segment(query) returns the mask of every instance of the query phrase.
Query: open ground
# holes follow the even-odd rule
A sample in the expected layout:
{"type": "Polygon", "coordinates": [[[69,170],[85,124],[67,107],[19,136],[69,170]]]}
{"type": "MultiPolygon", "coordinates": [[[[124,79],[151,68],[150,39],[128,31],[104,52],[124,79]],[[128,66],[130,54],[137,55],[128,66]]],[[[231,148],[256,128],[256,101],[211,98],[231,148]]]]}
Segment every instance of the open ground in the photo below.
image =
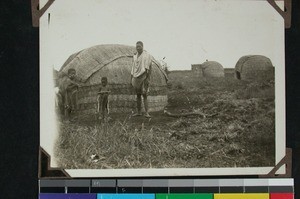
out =
{"type": "Polygon", "coordinates": [[[137,117],[131,117],[131,113],[111,114],[109,122],[101,124],[92,116],[84,116],[76,117],[70,121],[63,120],[58,122],[59,128],[59,138],[56,144],[56,154],[60,167],[70,169],[106,169],[129,168],[201,168],[224,167],[251,167],[274,166],[275,162],[275,106],[274,81],[247,82],[230,77],[220,78],[205,78],[193,77],[178,73],[173,76],[171,71],[169,75],[168,90],[168,105],[164,111],[150,113],[153,118],[137,117]],[[164,113],[167,111],[177,116],[192,112],[197,114],[178,117],[171,117],[164,113]]]}

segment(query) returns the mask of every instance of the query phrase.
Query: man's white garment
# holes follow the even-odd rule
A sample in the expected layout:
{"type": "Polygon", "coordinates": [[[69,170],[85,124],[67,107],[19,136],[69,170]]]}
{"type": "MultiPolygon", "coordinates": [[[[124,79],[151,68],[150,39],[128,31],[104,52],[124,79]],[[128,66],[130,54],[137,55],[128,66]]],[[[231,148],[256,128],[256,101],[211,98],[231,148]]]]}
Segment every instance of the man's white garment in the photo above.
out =
{"type": "Polygon", "coordinates": [[[139,57],[137,52],[133,57],[133,66],[131,72],[131,76],[132,74],[134,78],[141,76],[146,70],[147,69],[149,70],[152,60],[152,56],[145,51],[144,50],[140,56],[139,57]]]}

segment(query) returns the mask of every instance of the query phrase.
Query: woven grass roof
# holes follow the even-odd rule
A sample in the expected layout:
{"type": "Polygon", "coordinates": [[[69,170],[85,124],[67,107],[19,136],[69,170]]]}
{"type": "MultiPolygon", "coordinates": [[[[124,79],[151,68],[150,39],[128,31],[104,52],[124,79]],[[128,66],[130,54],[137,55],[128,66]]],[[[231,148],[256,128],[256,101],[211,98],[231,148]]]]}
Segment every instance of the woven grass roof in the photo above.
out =
{"type": "Polygon", "coordinates": [[[223,66],[219,63],[215,61],[208,61],[204,62],[201,66],[203,71],[203,75],[207,77],[224,77],[224,70],[223,66]]]}
{"type": "MultiPolygon", "coordinates": [[[[95,73],[113,61],[123,57],[128,57],[132,58],[136,51],[135,47],[131,46],[122,45],[114,44],[107,44],[105,45],[99,45],[88,48],[76,53],[72,54],[66,61],[61,68],[60,71],[61,74],[67,74],[68,69],[72,68],[76,70],[77,76],[85,82],[95,73]]],[[[166,74],[164,72],[161,68],[160,64],[156,60],[152,60],[156,63],[155,64],[164,75],[167,78],[166,74]]]]}
{"type": "Polygon", "coordinates": [[[219,63],[215,61],[207,61],[203,63],[202,66],[203,69],[210,68],[219,69],[223,69],[223,66],[219,63]]]}
{"type": "Polygon", "coordinates": [[[248,55],[240,58],[236,64],[235,69],[237,71],[241,73],[246,72],[248,71],[246,70],[268,70],[274,68],[270,59],[264,56],[260,55],[248,55]]]}
{"type": "Polygon", "coordinates": [[[76,70],[78,77],[85,81],[93,74],[109,63],[121,57],[132,57],[136,51],[135,47],[122,45],[98,45],[83,50],[79,52],[72,54],[66,61],[63,65],[60,70],[61,73],[67,74],[68,69],[72,68],[76,70]]]}

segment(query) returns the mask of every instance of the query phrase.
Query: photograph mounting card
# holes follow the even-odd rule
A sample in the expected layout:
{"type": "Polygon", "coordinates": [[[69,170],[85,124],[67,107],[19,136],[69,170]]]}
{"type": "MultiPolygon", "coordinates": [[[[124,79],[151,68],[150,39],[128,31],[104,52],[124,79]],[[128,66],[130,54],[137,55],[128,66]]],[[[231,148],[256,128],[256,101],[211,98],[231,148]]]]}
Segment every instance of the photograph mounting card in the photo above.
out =
{"type": "MultiPolygon", "coordinates": [[[[82,1],[58,0],[53,3],[40,19],[40,145],[51,157],[50,166],[63,169],[72,177],[130,177],[153,176],[196,176],[219,175],[259,175],[268,174],[285,155],[285,67],[284,44],[284,18],[266,1],[245,0],[190,1],[174,0],[157,1],[115,0],[86,0],[82,1]]],[[[279,7],[284,8],[284,1],[276,1],[279,7]]],[[[280,169],[278,173],[284,173],[284,169],[280,169]]]]}

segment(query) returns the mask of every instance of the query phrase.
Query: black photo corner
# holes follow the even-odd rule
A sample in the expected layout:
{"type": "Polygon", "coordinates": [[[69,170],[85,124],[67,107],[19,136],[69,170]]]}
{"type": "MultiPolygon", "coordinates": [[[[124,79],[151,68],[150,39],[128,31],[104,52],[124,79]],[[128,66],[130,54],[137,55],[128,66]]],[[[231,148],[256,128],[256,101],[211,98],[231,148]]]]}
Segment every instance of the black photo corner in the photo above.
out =
{"type": "MultiPolygon", "coordinates": [[[[0,38],[1,42],[0,49],[0,100],[0,172],[0,198],[38,198],[38,165],[39,143],[39,83],[40,79],[39,74],[39,27],[32,27],[31,0],[11,0],[9,1],[1,1],[0,6],[0,20],[1,34],[0,38]]],[[[295,198],[300,198],[300,87],[300,1],[292,0],[292,16],[291,27],[285,30],[285,50],[286,92],[286,147],[293,149],[292,164],[292,177],[294,178],[295,198]]]]}

